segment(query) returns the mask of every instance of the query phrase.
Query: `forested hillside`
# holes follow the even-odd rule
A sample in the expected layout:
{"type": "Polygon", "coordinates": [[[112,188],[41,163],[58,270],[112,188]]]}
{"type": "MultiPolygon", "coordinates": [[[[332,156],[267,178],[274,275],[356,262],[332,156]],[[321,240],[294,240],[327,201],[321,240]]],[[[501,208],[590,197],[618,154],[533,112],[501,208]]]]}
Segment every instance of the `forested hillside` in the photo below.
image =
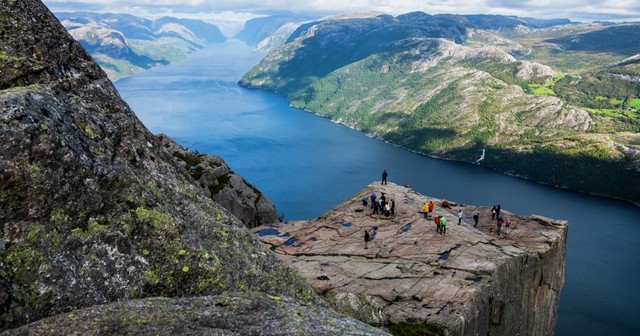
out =
{"type": "Polygon", "coordinates": [[[303,25],[291,36],[286,44],[273,51],[241,80],[242,85],[262,88],[286,95],[292,104],[415,151],[438,157],[477,163],[543,183],[640,202],[640,117],[637,110],[640,105],[640,83],[637,79],[638,59],[625,41],[634,41],[640,30],[637,25],[608,26],[567,24],[565,20],[533,21],[513,17],[485,16],[431,15],[420,13],[411,13],[397,17],[385,16],[328,20],[303,25]],[[576,46],[576,40],[590,41],[590,48],[576,46]],[[613,34],[617,38],[595,45],[594,40],[605,39],[613,34]]]}

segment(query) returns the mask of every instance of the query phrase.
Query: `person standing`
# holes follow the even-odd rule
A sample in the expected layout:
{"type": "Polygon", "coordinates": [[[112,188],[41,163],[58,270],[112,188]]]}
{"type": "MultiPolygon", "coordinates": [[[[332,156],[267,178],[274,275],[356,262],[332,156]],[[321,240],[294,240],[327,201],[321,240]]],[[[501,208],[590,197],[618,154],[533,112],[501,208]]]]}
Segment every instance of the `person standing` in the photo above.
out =
{"type": "Polygon", "coordinates": [[[460,225],[462,220],[463,214],[462,210],[460,209],[458,213],[458,225],[460,225]]]}
{"type": "Polygon", "coordinates": [[[369,230],[370,229],[365,230],[364,238],[365,244],[365,249],[368,249],[368,242],[370,241],[370,237],[369,230]]]}
{"type": "Polygon", "coordinates": [[[498,236],[500,236],[501,232],[501,229],[504,221],[503,221],[502,217],[499,217],[497,220],[497,226],[496,231],[498,236]]]}
{"type": "Polygon", "coordinates": [[[433,201],[430,201],[428,207],[428,214],[431,218],[434,207],[435,203],[434,205],[433,201]]]}
{"type": "Polygon", "coordinates": [[[423,209],[424,218],[427,219],[430,212],[429,208],[429,204],[426,202],[424,202],[423,209]]]}
{"type": "Polygon", "coordinates": [[[370,196],[371,202],[371,207],[374,208],[375,203],[376,205],[376,199],[377,197],[374,191],[370,196]]]}
{"type": "Polygon", "coordinates": [[[436,225],[436,229],[437,233],[440,233],[440,217],[442,216],[438,216],[434,218],[434,222],[436,225]]]}
{"type": "Polygon", "coordinates": [[[501,207],[499,203],[496,207],[496,218],[499,218],[500,217],[501,207]]]}
{"type": "Polygon", "coordinates": [[[474,223],[474,227],[478,227],[477,226],[479,219],[479,213],[476,213],[473,217],[474,223]]]}
{"type": "Polygon", "coordinates": [[[379,202],[373,202],[373,214],[379,214],[380,207],[379,202]]]}
{"type": "Polygon", "coordinates": [[[391,203],[390,210],[391,216],[394,216],[395,214],[395,203],[394,199],[391,199],[391,203]]]}
{"type": "Polygon", "coordinates": [[[493,206],[491,210],[492,218],[492,220],[495,220],[496,216],[496,206],[493,206]]]}
{"type": "Polygon", "coordinates": [[[387,169],[385,169],[382,174],[382,183],[380,184],[386,185],[387,183],[387,178],[388,174],[386,170],[387,169]]]}
{"type": "Polygon", "coordinates": [[[505,222],[505,236],[508,235],[511,224],[511,222],[509,218],[507,218],[505,222]]]}
{"type": "Polygon", "coordinates": [[[447,221],[446,217],[440,216],[440,232],[441,234],[445,234],[446,233],[446,229],[447,221]]]}

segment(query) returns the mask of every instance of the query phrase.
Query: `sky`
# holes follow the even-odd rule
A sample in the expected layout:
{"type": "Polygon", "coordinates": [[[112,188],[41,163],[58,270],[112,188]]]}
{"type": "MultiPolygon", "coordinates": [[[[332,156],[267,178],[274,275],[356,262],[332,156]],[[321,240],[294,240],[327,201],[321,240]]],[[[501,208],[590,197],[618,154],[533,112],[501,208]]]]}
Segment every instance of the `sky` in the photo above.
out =
{"type": "Polygon", "coordinates": [[[415,11],[421,11],[431,14],[495,14],[546,19],[557,18],[568,18],[575,22],[610,21],[616,22],[629,21],[640,21],[640,0],[437,0],[281,0],[42,0],[53,12],[72,11],[81,11],[125,13],[152,19],[164,16],[201,19],[218,25],[225,34],[229,35],[240,29],[246,20],[266,15],[287,13],[323,16],[359,12],[377,12],[395,15],[415,11]]]}

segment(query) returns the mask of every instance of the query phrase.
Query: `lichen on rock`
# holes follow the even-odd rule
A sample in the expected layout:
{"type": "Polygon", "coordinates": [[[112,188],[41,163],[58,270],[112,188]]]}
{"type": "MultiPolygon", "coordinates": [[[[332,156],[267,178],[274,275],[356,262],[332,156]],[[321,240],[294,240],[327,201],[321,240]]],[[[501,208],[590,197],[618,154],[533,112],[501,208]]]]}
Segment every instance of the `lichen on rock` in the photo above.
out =
{"type": "MultiPolygon", "coordinates": [[[[3,59],[0,68],[0,330],[9,329],[55,315],[47,330],[54,330],[79,309],[120,300],[123,310],[144,305],[139,301],[128,304],[127,300],[155,297],[197,297],[231,292],[277,296],[328,314],[327,307],[294,271],[263,246],[232,213],[214,201],[207,189],[203,188],[164,145],[163,139],[150,133],[122,100],[106,76],[39,0],[12,1],[0,0],[0,31],[3,59]]],[[[113,332],[134,330],[146,317],[110,326],[113,332]]],[[[38,326],[23,328],[20,333],[37,334],[38,326]]],[[[363,326],[360,322],[342,317],[346,324],[363,326]]]]}

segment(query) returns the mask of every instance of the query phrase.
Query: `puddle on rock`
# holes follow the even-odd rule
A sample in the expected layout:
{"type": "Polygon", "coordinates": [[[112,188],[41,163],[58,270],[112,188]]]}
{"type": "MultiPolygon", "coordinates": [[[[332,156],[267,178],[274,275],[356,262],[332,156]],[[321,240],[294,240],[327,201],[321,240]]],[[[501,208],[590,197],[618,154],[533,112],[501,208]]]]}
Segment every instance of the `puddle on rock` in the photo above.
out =
{"type": "Polygon", "coordinates": [[[276,229],[270,228],[272,229],[263,229],[256,232],[257,235],[261,237],[265,236],[274,235],[279,235],[280,233],[281,232],[276,229]]]}

